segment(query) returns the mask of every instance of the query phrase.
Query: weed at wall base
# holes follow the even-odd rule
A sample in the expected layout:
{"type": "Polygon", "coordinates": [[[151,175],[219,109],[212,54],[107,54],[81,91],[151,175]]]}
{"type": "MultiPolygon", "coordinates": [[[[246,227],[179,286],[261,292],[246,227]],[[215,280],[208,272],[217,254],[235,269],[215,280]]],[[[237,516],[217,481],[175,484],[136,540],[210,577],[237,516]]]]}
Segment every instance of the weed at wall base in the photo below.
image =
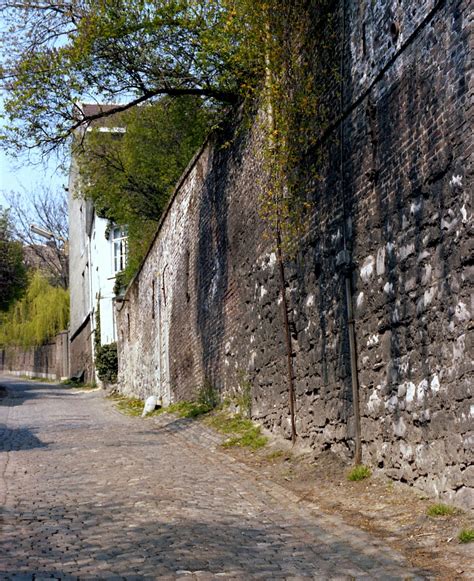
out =
{"type": "Polygon", "coordinates": [[[467,543],[474,542],[474,529],[463,529],[459,534],[458,536],[458,540],[463,544],[467,543]]]}
{"type": "Polygon", "coordinates": [[[372,473],[370,467],[363,465],[357,465],[348,473],[347,478],[350,481],[360,481],[370,477],[372,473]]]}
{"type": "Polygon", "coordinates": [[[450,516],[455,515],[458,511],[453,507],[442,503],[438,503],[430,506],[427,510],[427,515],[432,517],[445,516],[450,516]]]}

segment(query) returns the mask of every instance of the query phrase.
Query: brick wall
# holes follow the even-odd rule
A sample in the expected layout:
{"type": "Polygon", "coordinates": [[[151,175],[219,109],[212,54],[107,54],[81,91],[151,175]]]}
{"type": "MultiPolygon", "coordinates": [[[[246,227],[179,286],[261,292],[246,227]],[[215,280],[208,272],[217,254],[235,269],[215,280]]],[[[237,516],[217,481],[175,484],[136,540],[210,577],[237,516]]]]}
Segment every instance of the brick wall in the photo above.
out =
{"type": "Polygon", "coordinates": [[[15,375],[22,375],[34,377],[41,377],[53,380],[62,380],[69,377],[68,358],[68,348],[69,344],[67,332],[61,332],[50,343],[39,347],[34,347],[27,349],[17,347],[4,349],[0,349],[0,372],[15,375]]]}
{"type": "MultiPolygon", "coordinates": [[[[353,454],[353,413],[344,271],[338,259],[345,247],[350,255],[360,389],[364,461],[384,469],[390,477],[410,482],[453,503],[474,507],[472,367],[469,358],[470,309],[469,276],[473,271],[468,239],[472,226],[469,192],[468,25],[468,1],[392,1],[346,3],[344,24],[341,17],[335,57],[343,50],[342,122],[335,106],[332,128],[324,142],[323,178],[314,189],[314,221],[295,261],[286,264],[297,395],[297,429],[300,439],[316,453],[327,448],[347,457],[353,454]]],[[[252,383],[253,416],[271,430],[290,437],[284,339],[276,261],[270,242],[264,239],[257,208],[264,167],[260,155],[262,144],[257,122],[251,130],[234,134],[231,124],[212,136],[184,175],[143,266],[118,309],[120,386],[123,392],[143,397],[156,392],[166,401],[193,397],[207,379],[221,392],[239,391],[246,380],[252,383]]]]}

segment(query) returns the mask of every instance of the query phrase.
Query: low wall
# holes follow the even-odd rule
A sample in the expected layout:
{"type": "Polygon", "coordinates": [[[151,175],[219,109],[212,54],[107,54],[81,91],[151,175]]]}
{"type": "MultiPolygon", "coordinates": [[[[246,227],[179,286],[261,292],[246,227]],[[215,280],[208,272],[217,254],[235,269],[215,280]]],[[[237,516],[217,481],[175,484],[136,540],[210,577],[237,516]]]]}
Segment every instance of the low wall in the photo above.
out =
{"type": "MultiPolygon", "coordinates": [[[[468,353],[471,324],[470,278],[473,269],[469,247],[472,224],[468,144],[470,119],[467,103],[468,3],[459,0],[440,3],[422,1],[413,12],[409,4],[399,7],[399,37],[389,34],[393,20],[390,1],[350,3],[345,41],[345,117],[327,140],[321,179],[314,188],[314,223],[295,261],[285,264],[296,388],[296,420],[299,439],[317,454],[328,449],[348,458],[354,453],[354,426],[344,260],[348,253],[354,312],[364,461],[395,479],[409,482],[451,503],[474,508],[472,361],[468,353]]],[[[230,126],[215,134],[184,175],[143,266],[118,307],[119,382],[122,392],[137,396],[160,395],[165,402],[192,398],[207,381],[222,393],[233,394],[251,383],[253,417],[276,433],[290,437],[285,342],[281,316],[281,296],[275,255],[269,241],[264,239],[257,208],[265,171],[261,158],[262,140],[257,123],[251,130],[234,133],[230,126]]]]}
{"type": "Polygon", "coordinates": [[[22,376],[39,377],[54,380],[63,380],[69,378],[69,360],[68,349],[69,345],[68,332],[66,331],[59,334],[48,344],[42,346],[25,349],[17,347],[4,349],[0,350],[0,373],[22,376]]]}

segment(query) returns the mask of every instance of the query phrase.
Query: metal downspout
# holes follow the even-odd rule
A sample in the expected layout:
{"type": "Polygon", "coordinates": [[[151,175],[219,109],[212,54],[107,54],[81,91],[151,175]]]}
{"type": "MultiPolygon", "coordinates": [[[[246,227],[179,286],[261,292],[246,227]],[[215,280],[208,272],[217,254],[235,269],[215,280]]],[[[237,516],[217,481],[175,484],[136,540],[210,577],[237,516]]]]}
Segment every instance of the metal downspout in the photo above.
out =
{"type": "MultiPolygon", "coordinates": [[[[343,215],[343,254],[341,262],[344,266],[345,286],[345,296],[348,326],[350,356],[351,376],[352,394],[354,421],[354,441],[355,445],[354,462],[355,465],[361,464],[362,460],[361,429],[359,395],[359,382],[357,364],[356,337],[352,295],[352,257],[347,244],[348,235],[347,228],[347,219],[346,196],[344,174],[344,120],[341,118],[340,131],[340,173],[343,215]]],[[[341,53],[340,69],[341,81],[340,102],[341,116],[344,109],[344,52],[345,32],[346,28],[345,23],[346,12],[345,7],[345,0],[342,0],[342,30],[341,53]]]]}

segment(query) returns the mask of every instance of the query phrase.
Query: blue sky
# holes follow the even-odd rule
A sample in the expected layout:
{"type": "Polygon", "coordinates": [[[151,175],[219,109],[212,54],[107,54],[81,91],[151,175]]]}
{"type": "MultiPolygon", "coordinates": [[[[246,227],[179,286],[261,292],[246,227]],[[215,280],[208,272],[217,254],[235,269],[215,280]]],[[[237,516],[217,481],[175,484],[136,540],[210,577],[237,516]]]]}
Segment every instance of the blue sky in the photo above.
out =
{"type": "MultiPolygon", "coordinates": [[[[2,191],[29,191],[37,186],[44,185],[55,191],[67,182],[66,177],[57,171],[57,160],[52,158],[46,164],[37,164],[29,163],[27,158],[16,160],[11,159],[0,147],[0,205],[5,206],[5,201],[2,195],[2,191]]],[[[3,16],[0,16],[0,30],[4,32],[6,24],[3,16]]],[[[3,99],[0,92],[0,116],[3,109],[3,99]]],[[[0,117],[0,128],[2,121],[0,117]]]]}
{"type": "Polygon", "coordinates": [[[52,159],[46,164],[38,164],[28,163],[28,159],[18,160],[14,160],[8,157],[6,153],[0,149],[0,205],[4,205],[5,201],[2,195],[2,191],[28,191],[40,185],[49,186],[51,190],[55,190],[66,184],[67,178],[57,168],[57,159],[52,159]]]}
{"type": "MultiPolygon", "coordinates": [[[[2,192],[16,191],[19,192],[28,192],[39,186],[46,186],[53,190],[57,190],[67,183],[67,177],[58,168],[58,161],[54,155],[44,162],[36,163],[29,161],[27,155],[19,159],[14,159],[9,156],[6,151],[0,148],[0,206],[6,205],[2,192]]],[[[0,94],[0,111],[2,107],[2,99],[0,94]]]]}

